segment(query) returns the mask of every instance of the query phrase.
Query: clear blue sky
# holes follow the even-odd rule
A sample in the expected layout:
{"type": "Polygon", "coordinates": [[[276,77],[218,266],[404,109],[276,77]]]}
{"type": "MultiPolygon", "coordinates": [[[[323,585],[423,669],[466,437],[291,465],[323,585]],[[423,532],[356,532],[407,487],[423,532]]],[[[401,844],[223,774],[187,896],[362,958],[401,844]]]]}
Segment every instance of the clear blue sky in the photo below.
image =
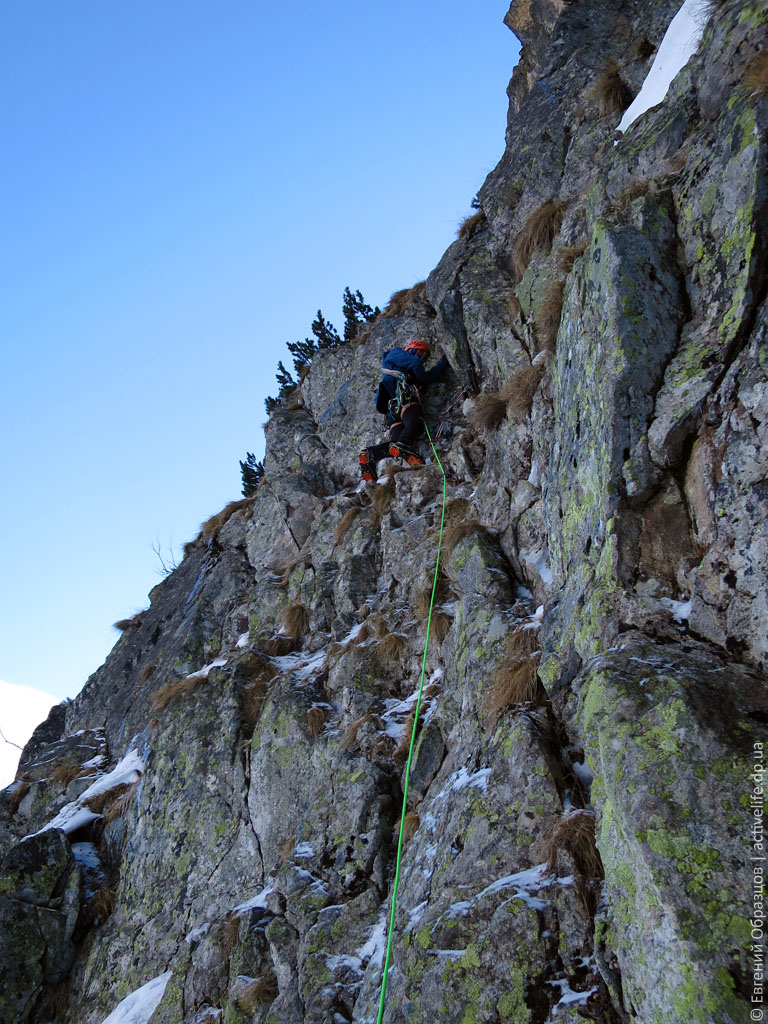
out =
{"type": "Polygon", "coordinates": [[[306,337],[318,307],[340,328],[342,289],[359,287],[370,304],[384,305],[392,292],[426,277],[454,236],[476,192],[503,152],[508,82],[518,55],[518,43],[503,23],[507,0],[428,0],[267,4],[257,0],[121,0],[7,0],[0,13],[0,126],[5,150],[0,172],[3,246],[0,255],[2,366],[2,590],[0,594],[0,679],[62,696],[74,696],[117,639],[111,623],[147,605],[146,594],[159,580],[152,542],[179,550],[204,520],[241,493],[239,462],[247,450],[263,453],[264,396],[275,391],[274,372],[288,342],[306,337]]]}

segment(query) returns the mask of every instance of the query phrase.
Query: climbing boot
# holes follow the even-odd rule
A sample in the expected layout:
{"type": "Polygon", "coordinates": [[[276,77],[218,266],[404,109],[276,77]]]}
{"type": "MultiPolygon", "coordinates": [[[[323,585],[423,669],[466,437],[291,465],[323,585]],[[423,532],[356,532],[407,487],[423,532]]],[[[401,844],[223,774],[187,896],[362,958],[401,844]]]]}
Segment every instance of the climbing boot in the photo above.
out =
{"type": "Polygon", "coordinates": [[[359,459],[362,479],[367,482],[375,482],[377,479],[376,462],[372,457],[370,450],[366,448],[360,452],[359,459]]]}
{"type": "Polygon", "coordinates": [[[393,442],[389,447],[389,456],[401,459],[411,466],[421,466],[425,464],[423,459],[412,450],[401,444],[393,442]]]}

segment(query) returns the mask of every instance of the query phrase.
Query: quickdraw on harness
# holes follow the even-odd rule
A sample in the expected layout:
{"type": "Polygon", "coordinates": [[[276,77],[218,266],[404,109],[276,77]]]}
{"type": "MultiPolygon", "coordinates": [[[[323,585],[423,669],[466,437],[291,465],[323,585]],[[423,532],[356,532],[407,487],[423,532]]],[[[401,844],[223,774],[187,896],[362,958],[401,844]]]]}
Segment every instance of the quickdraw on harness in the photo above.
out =
{"type": "Polygon", "coordinates": [[[393,420],[398,420],[404,407],[414,404],[420,404],[421,400],[419,390],[403,371],[382,367],[382,373],[395,378],[396,389],[395,396],[388,403],[388,411],[393,420]]]}

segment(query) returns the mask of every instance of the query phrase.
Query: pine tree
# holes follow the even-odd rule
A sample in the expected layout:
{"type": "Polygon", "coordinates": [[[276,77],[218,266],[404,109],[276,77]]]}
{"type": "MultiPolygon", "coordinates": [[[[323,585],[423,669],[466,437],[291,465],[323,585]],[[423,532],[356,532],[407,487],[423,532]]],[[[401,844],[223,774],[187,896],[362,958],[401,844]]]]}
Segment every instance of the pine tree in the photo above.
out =
{"type": "Polygon", "coordinates": [[[378,307],[373,308],[365,302],[362,293],[358,290],[353,294],[348,286],[344,289],[343,300],[344,330],[344,342],[348,342],[354,339],[358,334],[361,326],[377,318],[381,312],[378,307]]]}
{"type": "Polygon", "coordinates": [[[257,490],[264,476],[264,465],[263,461],[257,461],[253,453],[247,452],[245,461],[240,461],[241,474],[242,480],[242,493],[244,497],[248,497],[257,490]]]}
{"type": "Polygon", "coordinates": [[[326,321],[321,311],[322,310],[318,310],[316,319],[312,323],[311,328],[312,332],[317,340],[317,346],[318,350],[325,349],[334,349],[340,346],[343,342],[336,329],[330,322],[326,321]]]}
{"type": "Polygon", "coordinates": [[[305,340],[287,344],[288,349],[294,357],[294,370],[301,379],[302,370],[312,362],[312,359],[317,350],[317,345],[314,339],[305,339],[305,340]]]}
{"type": "Polygon", "coordinates": [[[293,378],[291,374],[284,366],[282,360],[278,364],[276,378],[279,385],[278,400],[280,400],[297,387],[297,383],[293,378]]]}
{"type": "Polygon", "coordinates": [[[269,396],[265,400],[265,408],[268,415],[280,404],[277,398],[269,396]]]}

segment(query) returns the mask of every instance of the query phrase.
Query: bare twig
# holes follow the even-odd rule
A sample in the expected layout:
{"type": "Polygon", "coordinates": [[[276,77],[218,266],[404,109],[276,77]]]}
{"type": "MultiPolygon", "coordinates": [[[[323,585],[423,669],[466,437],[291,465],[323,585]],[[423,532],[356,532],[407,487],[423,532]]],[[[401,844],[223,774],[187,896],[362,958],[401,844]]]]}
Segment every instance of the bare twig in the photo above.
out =
{"type": "Polygon", "coordinates": [[[178,560],[173,550],[172,541],[172,535],[169,547],[169,552],[168,556],[164,556],[162,552],[162,546],[158,535],[156,541],[150,545],[159,560],[160,566],[156,571],[161,576],[166,577],[175,571],[178,566],[178,560]]]}
{"type": "Polygon", "coordinates": [[[0,728],[0,738],[6,743],[15,747],[20,750],[23,750],[24,748],[18,744],[12,741],[7,739],[0,728]]]}

